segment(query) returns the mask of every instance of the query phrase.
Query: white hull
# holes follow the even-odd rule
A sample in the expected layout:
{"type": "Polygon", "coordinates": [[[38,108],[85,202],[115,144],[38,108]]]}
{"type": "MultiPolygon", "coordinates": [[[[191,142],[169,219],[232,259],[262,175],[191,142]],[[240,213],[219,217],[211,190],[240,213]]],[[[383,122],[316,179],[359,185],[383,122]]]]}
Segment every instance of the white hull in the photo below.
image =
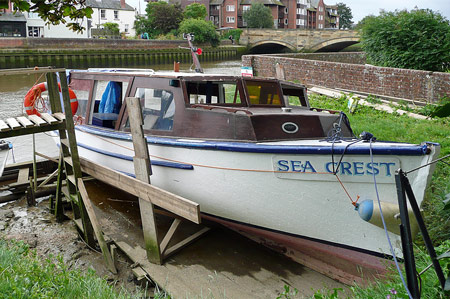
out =
{"type": "MultiPolygon", "coordinates": [[[[295,236],[311,238],[329,243],[376,253],[390,254],[384,230],[361,219],[344,189],[332,173],[328,173],[332,168],[330,154],[305,154],[257,152],[241,152],[228,150],[213,150],[202,147],[203,141],[176,140],[180,143],[187,142],[192,147],[172,146],[149,143],[149,151],[153,162],[151,184],[184,197],[200,204],[201,212],[247,225],[254,226],[295,236]],[[160,161],[192,165],[193,169],[185,169],[155,165],[160,161]],[[195,144],[201,145],[194,149],[195,144]]],[[[377,202],[372,171],[378,172],[376,177],[381,201],[396,204],[397,198],[394,174],[398,168],[408,170],[429,162],[439,153],[439,146],[433,147],[430,154],[410,156],[406,155],[374,155],[373,159],[376,166],[372,167],[370,155],[354,154],[347,154],[343,157],[339,178],[354,201],[360,195],[360,200],[371,199],[377,202]]],[[[131,141],[103,136],[99,137],[91,132],[87,134],[88,127],[81,127],[75,132],[80,156],[90,160],[128,174],[134,174],[132,158],[133,154],[131,141]]],[[[432,170],[427,166],[408,175],[420,207],[432,170]]],[[[273,143],[261,143],[260,145],[284,145],[293,147],[326,146],[331,144],[315,141],[289,141],[273,143]]],[[[402,256],[400,236],[389,233],[397,255],[402,256]]],[[[335,162],[340,160],[341,154],[334,154],[335,162]]],[[[399,144],[395,147],[407,147],[408,145],[399,144]]],[[[357,144],[368,148],[369,144],[357,144]]],[[[383,145],[377,142],[379,148],[383,145]]]]}

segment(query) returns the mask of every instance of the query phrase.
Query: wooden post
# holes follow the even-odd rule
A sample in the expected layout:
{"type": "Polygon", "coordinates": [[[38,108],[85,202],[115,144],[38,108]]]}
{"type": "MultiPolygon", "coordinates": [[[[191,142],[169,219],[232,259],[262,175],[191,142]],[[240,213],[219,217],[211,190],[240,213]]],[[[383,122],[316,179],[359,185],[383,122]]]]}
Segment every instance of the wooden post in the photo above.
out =
{"type": "MultiPolygon", "coordinates": [[[[135,155],[133,158],[136,178],[146,183],[150,184],[151,167],[147,143],[142,129],[143,122],[140,102],[138,98],[126,98],[126,103],[128,111],[135,155]]],[[[154,208],[153,204],[140,198],[139,199],[139,203],[144,236],[145,248],[147,253],[147,257],[150,262],[160,264],[162,263],[162,259],[159,245],[160,241],[156,224],[154,208]]]]}

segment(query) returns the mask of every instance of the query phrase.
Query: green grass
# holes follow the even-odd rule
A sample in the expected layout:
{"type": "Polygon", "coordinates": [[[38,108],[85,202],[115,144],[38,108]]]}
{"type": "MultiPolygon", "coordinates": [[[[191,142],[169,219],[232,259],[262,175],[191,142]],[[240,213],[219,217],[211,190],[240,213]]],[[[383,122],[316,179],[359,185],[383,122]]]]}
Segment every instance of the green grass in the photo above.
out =
{"type": "Polygon", "coordinates": [[[28,246],[21,242],[11,241],[7,241],[0,239],[0,290],[1,298],[106,298],[131,298],[133,297],[124,290],[118,292],[104,280],[97,276],[93,270],[89,270],[84,273],[80,270],[75,269],[70,271],[60,258],[50,258],[42,260],[34,251],[30,250],[28,246]]]}
{"type": "MultiPolygon", "coordinates": [[[[414,143],[420,143],[424,141],[436,142],[441,144],[441,157],[450,153],[450,117],[427,120],[420,120],[404,116],[378,111],[370,107],[358,106],[353,114],[347,113],[349,119],[354,132],[357,136],[363,131],[367,131],[373,134],[379,140],[385,140],[414,143]]],[[[450,158],[446,163],[437,163],[436,169],[422,205],[424,218],[427,228],[435,246],[439,246],[437,251],[442,252],[450,248],[450,209],[443,210],[445,197],[450,191],[450,158]]],[[[352,287],[352,298],[386,298],[389,294],[391,298],[407,298],[406,293],[402,285],[398,274],[394,274],[388,281],[380,281],[368,288],[352,287]],[[398,293],[395,294],[390,293],[393,289],[398,293]]],[[[435,272],[430,268],[422,279],[422,298],[448,298],[448,294],[444,294],[440,289],[435,272]]],[[[336,110],[347,111],[347,98],[344,96],[339,99],[329,98],[325,96],[311,95],[309,99],[312,107],[336,110]]],[[[430,263],[423,246],[422,238],[418,236],[415,249],[417,268],[419,272],[430,263]]],[[[336,290],[317,291],[314,298],[336,298],[336,290]]],[[[450,261],[442,261],[444,273],[448,276],[450,268],[450,261]]]]}

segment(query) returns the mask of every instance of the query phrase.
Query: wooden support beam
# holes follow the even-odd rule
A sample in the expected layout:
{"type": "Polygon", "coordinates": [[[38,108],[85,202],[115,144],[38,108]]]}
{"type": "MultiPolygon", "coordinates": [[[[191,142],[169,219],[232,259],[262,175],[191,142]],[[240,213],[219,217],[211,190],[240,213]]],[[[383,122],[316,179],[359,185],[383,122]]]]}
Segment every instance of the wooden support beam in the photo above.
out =
{"type": "Polygon", "coordinates": [[[211,229],[207,227],[202,228],[202,229],[190,236],[176,244],[166,250],[164,254],[164,258],[166,258],[174,254],[186,246],[190,244],[195,241],[206,233],[211,229]]]}
{"type": "MultiPolygon", "coordinates": [[[[137,179],[145,183],[150,184],[150,177],[151,173],[149,153],[147,143],[143,131],[143,122],[140,101],[138,98],[127,98],[126,103],[128,111],[135,155],[133,158],[135,173],[137,179]]],[[[159,264],[162,264],[162,258],[159,243],[160,245],[160,238],[156,222],[153,204],[139,197],[139,203],[144,239],[145,247],[149,261],[159,264]]]]}
{"type": "Polygon", "coordinates": [[[181,223],[181,220],[179,219],[174,219],[168,231],[161,242],[160,246],[162,254],[164,254],[165,250],[166,250],[169,243],[177,229],[181,223]]]}
{"type": "Polygon", "coordinates": [[[109,168],[90,161],[80,157],[80,160],[82,171],[101,181],[118,188],[143,199],[195,223],[199,224],[201,221],[199,204],[159,188],[155,186],[144,183],[134,178],[109,168]]]}
{"type": "Polygon", "coordinates": [[[78,178],[78,188],[81,194],[82,199],[91,223],[98,242],[107,266],[108,270],[115,274],[117,273],[117,270],[112,259],[112,257],[104,238],[101,228],[90,200],[82,178],[78,178]]]}

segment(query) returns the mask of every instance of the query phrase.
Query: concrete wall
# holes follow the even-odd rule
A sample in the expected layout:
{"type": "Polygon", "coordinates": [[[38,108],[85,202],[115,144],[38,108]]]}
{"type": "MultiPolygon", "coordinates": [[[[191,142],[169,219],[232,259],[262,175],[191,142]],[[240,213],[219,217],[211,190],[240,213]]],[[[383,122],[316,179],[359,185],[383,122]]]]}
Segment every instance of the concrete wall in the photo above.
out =
{"type": "Polygon", "coordinates": [[[450,73],[432,72],[426,71],[402,69],[343,63],[301,59],[258,55],[246,55],[242,57],[243,66],[252,66],[255,75],[267,77],[276,77],[275,66],[278,63],[284,67],[286,80],[295,81],[308,85],[317,85],[332,88],[337,88],[362,92],[378,95],[382,95],[421,101],[434,102],[439,100],[444,96],[450,97],[450,73]]]}

